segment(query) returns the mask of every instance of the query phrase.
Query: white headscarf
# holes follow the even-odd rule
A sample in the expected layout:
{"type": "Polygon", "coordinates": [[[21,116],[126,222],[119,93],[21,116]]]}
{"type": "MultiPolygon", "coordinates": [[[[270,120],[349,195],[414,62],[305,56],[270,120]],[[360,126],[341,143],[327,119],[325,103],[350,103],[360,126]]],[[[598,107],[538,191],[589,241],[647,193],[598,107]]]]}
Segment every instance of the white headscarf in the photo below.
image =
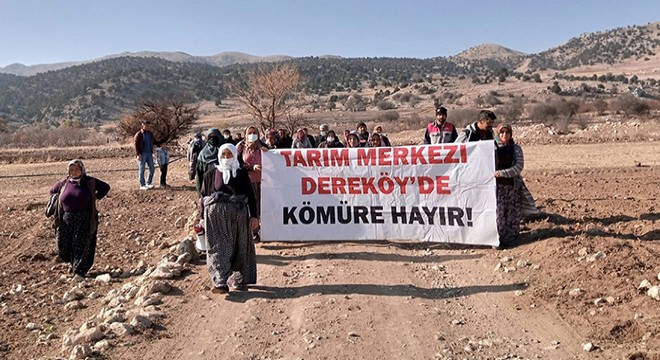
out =
{"type": "Polygon", "coordinates": [[[71,165],[74,165],[80,168],[81,172],[81,176],[80,177],[75,179],[68,176],[69,181],[72,182],[80,182],[80,179],[86,175],[86,171],[85,167],[83,163],[80,159],[74,159],[69,162],[67,166],[67,170],[71,165]]]}
{"type": "Polygon", "coordinates": [[[237,155],[237,149],[233,144],[229,143],[224,143],[218,150],[218,165],[215,167],[222,173],[223,177],[223,182],[226,183],[231,177],[235,177],[237,170],[240,166],[237,155]],[[224,149],[229,149],[233,156],[233,161],[228,165],[224,165],[221,156],[224,149]]]}

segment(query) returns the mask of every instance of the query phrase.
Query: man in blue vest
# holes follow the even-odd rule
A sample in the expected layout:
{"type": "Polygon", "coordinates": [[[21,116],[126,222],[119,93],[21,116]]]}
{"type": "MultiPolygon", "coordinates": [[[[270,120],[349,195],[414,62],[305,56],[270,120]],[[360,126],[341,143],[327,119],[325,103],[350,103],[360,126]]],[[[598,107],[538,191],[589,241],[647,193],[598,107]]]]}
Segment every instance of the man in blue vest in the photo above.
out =
{"type": "Polygon", "coordinates": [[[442,106],[435,108],[435,120],[427,125],[426,131],[424,137],[424,144],[429,144],[450,143],[455,141],[458,136],[455,126],[451,123],[446,121],[447,119],[447,109],[442,106]]]}

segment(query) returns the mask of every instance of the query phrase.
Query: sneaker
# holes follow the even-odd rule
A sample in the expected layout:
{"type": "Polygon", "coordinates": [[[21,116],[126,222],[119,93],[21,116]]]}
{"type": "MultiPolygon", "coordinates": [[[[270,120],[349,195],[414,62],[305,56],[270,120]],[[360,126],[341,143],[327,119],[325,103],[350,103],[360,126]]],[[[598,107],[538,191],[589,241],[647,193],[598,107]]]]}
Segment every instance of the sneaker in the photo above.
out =
{"type": "Polygon", "coordinates": [[[140,186],[140,190],[149,190],[149,187],[145,186],[140,186]]]}
{"type": "Polygon", "coordinates": [[[258,233],[256,233],[252,235],[252,239],[254,243],[259,243],[260,241],[260,237],[258,233]]]}
{"type": "Polygon", "coordinates": [[[227,282],[227,286],[233,290],[244,290],[243,279],[242,274],[236,271],[232,273],[232,275],[228,278],[227,282]]]}
{"type": "Polygon", "coordinates": [[[148,184],[145,186],[149,189],[152,189],[154,186],[152,184],[148,184]]]}

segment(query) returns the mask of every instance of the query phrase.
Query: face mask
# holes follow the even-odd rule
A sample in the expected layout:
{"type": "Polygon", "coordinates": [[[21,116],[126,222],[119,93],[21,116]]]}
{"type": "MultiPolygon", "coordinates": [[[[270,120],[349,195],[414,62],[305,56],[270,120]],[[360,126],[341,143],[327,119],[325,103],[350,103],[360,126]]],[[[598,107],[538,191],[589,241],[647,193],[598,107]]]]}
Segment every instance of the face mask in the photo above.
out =
{"type": "Polygon", "coordinates": [[[335,138],[333,137],[327,137],[327,142],[334,142],[335,138]]]}
{"type": "Polygon", "coordinates": [[[234,160],[233,158],[222,158],[221,157],[220,162],[223,167],[230,167],[234,160]]]}
{"type": "Polygon", "coordinates": [[[230,140],[230,135],[224,135],[224,138],[228,140],[229,138],[230,140]]]}
{"type": "Polygon", "coordinates": [[[323,136],[326,136],[327,134],[327,132],[326,131],[322,131],[319,133],[323,136]]]}
{"type": "Polygon", "coordinates": [[[256,134],[248,134],[247,137],[247,141],[249,142],[253,142],[257,140],[258,139],[258,135],[256,134]]]}

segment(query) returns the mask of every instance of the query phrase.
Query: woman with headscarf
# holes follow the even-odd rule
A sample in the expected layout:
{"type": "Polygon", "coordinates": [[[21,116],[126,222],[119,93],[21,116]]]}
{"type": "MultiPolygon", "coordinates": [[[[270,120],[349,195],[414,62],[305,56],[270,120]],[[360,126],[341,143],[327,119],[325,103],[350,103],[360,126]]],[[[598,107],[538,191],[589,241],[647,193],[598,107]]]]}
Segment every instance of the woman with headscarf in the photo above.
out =
{"type": "Polygon", "coordinates": [[[368,146],[371,147],[379,147],[383,146],[381,137],[379,133],[372,133],[369,138],[369,141],[368,146]]]}
{"type": "Polygon", "coordinates": [[[212,128],[207,131],[206,138],[206,143],[198,155],[196,170],[197,174],[196,179],[196,188],[198,192],[200,192],[204,174],[213,166],[218,164],[218,148],[227,141],[226,140],[217,128],[212,128]]]}
{"type": "Polygon", "coordinates": [[[110,185],[103,181],[87,175],[85,167],[81,160],[76,159],[68,162],[68,175],[66,179],[56,182],[50,190],[50,195],[59,193],[59,225],[56,230],[58,253],[59,259],[70,264],[70,271],[81,276],[85,276],[93,264],[97,239],[98,217],[96,202],[106,196],[110,189],[110,185]]]}
{"type": "Polygon", "coordinates": [[[296,131],[296,135],[293,141],[291,148],[297,149],[312,148],[314,148],[313,147],[305,131],[301,128],[296,131]]]}
{"type": "MultiPolygon", "coordinates": [[[[258,218],[260,217],[261,184],[262,158],[262,151],[267,151],[267,146],[260,140],[259,131],[255,126],[248,126],[245,131],[244,140],[237,145],[238,159],[243,169],[247,171],[254,193],[256,201],[256,213],[253,214],[258,218]]],[[[252,232],[252,239],[255,243],[260,241],[259,232],[258,228],[252,232]]]]}
{"type": "Polygon", "coordinates": [[[282,144],[279,138],[278,131],[274,129],[270,129],[266,134],[264,142],[264,145],[270,149],[277,149],[282,148],[282,144]]]}
{"type": "Polygon", "coordinates": [[[348,148],[352,148],[361,147],[359,135],[354,130],[347,135],[347,142],[346,147],[348,148]]]}
{"type": "Polygon", "coordinates": [[[206,233],[207,249],[207,264],[213,285],[212,292],[217,293],[227,293],[229,289],[236,290],[244,290],[246,285],[255,284],[257,279],[256,254],[254,244],[250,239],[251,232],[258,227],[259,221],[255,214],[257,206],[256,201],[249,177],[246,171],[240,167],[236,147],[231,144],[224,144],[219,149],[219,163],[205,174],[202,188],[201,209],[206,233]]]}
{"type": "Polygon", "coordinates": [[[511,245],[518,237],[519,233],[521,210],[523,197],[522,194],[522,179],[520,175],[524,167],[524,157],[523,152],[520,146],[514,142],[512,135],[512,129],[510,125],[502,123],[497,127],[496,146],[496,169],[495,173],[497,198],[497,226],[500,239],[500,246],[505,247],[511,245]]]}
{"type": "Polygon", "coordinates": [[[321,142],[318,147],[321,148],[343,148],[344,146],[338,139],[334,130],[329,130],[327,133],[325,141],[321,142]]]}

